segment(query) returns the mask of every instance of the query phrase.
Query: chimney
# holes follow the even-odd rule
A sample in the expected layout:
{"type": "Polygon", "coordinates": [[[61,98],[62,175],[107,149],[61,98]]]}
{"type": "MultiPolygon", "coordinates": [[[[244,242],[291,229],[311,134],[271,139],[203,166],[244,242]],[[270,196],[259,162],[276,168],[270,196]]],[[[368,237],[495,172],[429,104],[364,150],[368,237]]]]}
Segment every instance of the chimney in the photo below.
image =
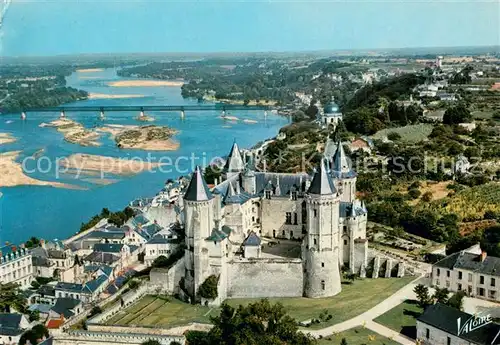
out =
{"type": "Polygon", "coordinates": [[[487,256],[487,252],[486,251],[482,251],[480,255],[480,262],[484,262],[484,260],[485,260],[487,256]]]}

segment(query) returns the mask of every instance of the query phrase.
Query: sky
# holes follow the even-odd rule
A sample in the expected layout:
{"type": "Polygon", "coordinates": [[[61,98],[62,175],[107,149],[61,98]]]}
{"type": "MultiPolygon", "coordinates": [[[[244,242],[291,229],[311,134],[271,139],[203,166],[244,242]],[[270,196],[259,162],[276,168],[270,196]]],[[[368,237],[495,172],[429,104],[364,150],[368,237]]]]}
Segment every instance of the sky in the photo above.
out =
{"type": "Polygon", "coordinates": [[[393,0],[298,1],[216,1],[104,0],[96,1],[74,0],[13,0],[0,31],[0,56],[45,56],[65,54],[95,53],[226,52],[338,50],[421,47],[469,46],[500,45],[500,0],[488,1],[435,0],[421,1],[393,0]]]}

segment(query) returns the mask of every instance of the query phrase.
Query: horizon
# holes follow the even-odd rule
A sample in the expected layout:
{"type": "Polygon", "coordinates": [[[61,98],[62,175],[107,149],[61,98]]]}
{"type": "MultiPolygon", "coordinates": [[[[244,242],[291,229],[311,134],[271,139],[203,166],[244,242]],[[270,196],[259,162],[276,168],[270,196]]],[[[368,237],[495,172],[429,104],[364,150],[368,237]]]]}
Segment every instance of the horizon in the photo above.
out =
{"type": "Polygon", "coordinates": [[[500,44],[500,34],[498,30],[500,3],[493,1],[485,1],[477,3],[440,1],[433,2],[395,1],[370,2],[362,1],[343,1],[306,3],[300,2],[251,2],[207,1],[182,3],[173,1],[163,2],[130,1],[123,3],[112,1],[101,2],[64,0],[51,1],[47,0],[31,1],[13,0],[0,28],[0,56],[5,58],[20,57],[49,57],[54,56],[152,54],[156,55],[181,54],[211,55],[216,54],[260,54],[380,51],[473,47],[486,47],[497,48],[500,44]],[[474,22],[466,26],[462,22],[474,22]]]}

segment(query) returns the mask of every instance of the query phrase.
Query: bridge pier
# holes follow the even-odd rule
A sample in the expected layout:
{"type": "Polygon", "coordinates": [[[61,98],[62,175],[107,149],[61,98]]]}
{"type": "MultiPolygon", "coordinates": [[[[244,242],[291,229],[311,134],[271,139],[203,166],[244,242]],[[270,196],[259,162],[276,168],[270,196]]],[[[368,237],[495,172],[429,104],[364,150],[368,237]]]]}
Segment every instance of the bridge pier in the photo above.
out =
{"type": "Polygon", "coordinates": [[[60,118],[65,118],[66,117],[65,112],[63,109],[60,113],[60,118]]]}
{"type": "Polygon", "coordinates": [[[22,111],[21,116],[20,115],[21,120],[26,120],[27,117],[26,112],[22,111]]]}
{"type": "Polygon", "coordinates": [[[185,111],[183,110],[181,110],[181,119],[184,119],[185,117],[185,111]]]}
{"type": "Polygon", "coordinates": [[[141,110],[139,116],[140,118],[144,118],[145,116],[145,114],[143,110],[141,110]]]}
{"type": "Polygon", "coordinates": [[[264,111],[264,115],[267,119],[268,112],[266,111],[268,110],[264,111]]]}
{"type": "Polygon", "coordinates": [[[102,120],[105,118],[104,112],[102,109],[100,112],[99,118],[102,120]]]}

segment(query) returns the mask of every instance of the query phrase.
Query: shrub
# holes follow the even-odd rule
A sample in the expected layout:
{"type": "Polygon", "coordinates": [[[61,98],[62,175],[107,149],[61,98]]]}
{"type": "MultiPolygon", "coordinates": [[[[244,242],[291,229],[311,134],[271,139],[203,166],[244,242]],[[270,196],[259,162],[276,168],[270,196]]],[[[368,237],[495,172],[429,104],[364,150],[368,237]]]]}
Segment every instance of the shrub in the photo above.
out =
{"type": "Polygon", "coordinates": [[[422,195],[422,200],[426,202],[430,202],[432,200],[433,196],[431,192],[427,192],[422,195]]]}
{"type": "Polygon", "coordinates": [[[218,294],[218,290],[217,288],[219,277],[214,275],[211,275],[201,284],[198,292],[199,296],[208,299],[213,299],[217,298],[218,294]]]}
{"type": "Polygon", "coordinates": [[[408,195],[412,198],[410,199],[416,199],[420,197],[421,193],[418,189],[411,189],[408,191],[408,195]]]}

